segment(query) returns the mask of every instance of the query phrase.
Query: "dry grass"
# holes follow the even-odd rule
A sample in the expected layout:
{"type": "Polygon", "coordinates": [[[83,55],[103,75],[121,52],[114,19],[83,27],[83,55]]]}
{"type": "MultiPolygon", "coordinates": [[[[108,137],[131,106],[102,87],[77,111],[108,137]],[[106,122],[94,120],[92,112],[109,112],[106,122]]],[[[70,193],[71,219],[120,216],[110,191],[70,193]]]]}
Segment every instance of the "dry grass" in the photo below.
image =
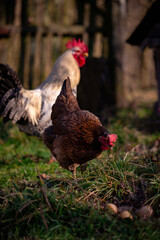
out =
{"type": "Polygon", "coordinates": [[[70,173],[60,168],[56,162],[49,165],[48,161],[50,154],[43,144],[35,138],[27,137],[11,125],[0,125],[2,129],[0,139],[1,144],[0,149],[0,180],[1,184],[0,195],[0,215],[1,239],[24,239],[28,240],[33,239],[115,239],[151,239],[155,240],[159,239],[160,232],[159,227],[160,203],[160,170],[159,166],[160,152],[159,142],[160,136],[159,130],[155,128],[153,123],[154,119],[150,114],[150,110],[143,108],[138,108],[135,114],[133,111],[120,111],[115,118],[110,118],[108,128],[119,136],[119,140],[112,152],[106,152],[99,158],[89,162],[86,170],[82,175],[79,169],[75,180],[70,173]],[[110,201],[119,207],[121,206],[130,207],[133,216],[133,220],[125,219],[121,219],[118,214],[113,216],[108,210],[107,205],[110,201]],[[139,219],[136,215],[136,210],[145,204],[149,204],[153,209],[153,216],[147,219],[139,219]]]}

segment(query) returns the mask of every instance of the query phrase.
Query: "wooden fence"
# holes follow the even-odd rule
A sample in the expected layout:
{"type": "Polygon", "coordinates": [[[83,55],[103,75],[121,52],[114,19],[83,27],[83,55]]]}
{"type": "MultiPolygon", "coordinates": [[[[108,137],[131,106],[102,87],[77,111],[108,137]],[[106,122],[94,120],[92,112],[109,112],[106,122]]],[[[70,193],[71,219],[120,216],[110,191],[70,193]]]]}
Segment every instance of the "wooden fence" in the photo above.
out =
{"type": "Polygon", "coordinates": [[[15,70],[19,72],[22,77],[24,86],[27,87],[35,87],[50,73],[53,63],[60,54],[65,51],[65,42],[71,37],[81,38],[89,45],[90,55],[100,57],[102,56],[102,46],[101,42],[102,37],[102,33],[105,34],[105,23],[96,27],[93,18],[95,19],[95,12],[97,12],[103,19],[105,15],[105,0],[101,2],[104,4],[101,8],[96,5],[96,1],[92,0],[92,5],[86,1],[62,0],[14,0],[16,1],[11,0],[12,4],[8,10],[9,1],[2,1],[0,7],[4,9],[4,14],[1,18],[0,37],[0,48],[1,56],[0,58],[1,62],[6,62],[12,66],[15,70]],[[93,43],[93,37],[97,32],[101,32],[97,39],[98,42],[93,43]],[[7,18],[8,15],[12,15],[8,19],[7,18]]]}
{"type": "MultiPolygon", "coordinates": [[[[120,3],[126,1],[96,0],[0,0],[0,62],[7,63],[19,73],[25,88],[33,88],[40,84],[49,74],[56,59],[61,53],[65,51],[65,44],[67,40],[74,37],[83,39],[89,47],[89,53],[90,57],[87,62],[86,66],[82,70],[82,77],[78,92],[78,96],[81,106],[95,112],[100,111],[108,104],[117,102],[121,106],[128,106],[135,98],[134,89],[142,89],[143,87],[139,80],[134,81],[132,89],[128,83],[128,79],[133,80],[132,72],[126,77],[128,73],[124,72],[125,67],[123,62],[120,70],[121,74],[117,70],[116,65],[120,58],[115,53],[117,49],[122,49],[126,46],[125,39],[122,40],[118,27],[123,20],[114,14],[122,11],[120,3]],[[120,95],[122,91],[125,95],[123,100],[120,95]],[[120,46],[116,45],[120,37],[120,46]]],[[[144,73],[144,69],[146,62],[141,57],[138,68],[139,74],[137,79],[141,79],[141,77],[144,73]]],[[[129,15],[131,11],[130,6],[135,2],[140,2],[137,0],[129,0],[129,15]]],[[[155,80],[148,83],[148,88],[155,87],[155,80]]],[[[132,52],[131,46],[127,46],[127,53],[132,52]]],[[[137,54],[140,55],[140,50],[136,49],[137,54]]],[[[131,68],[134,74],[136,68],[131,68]]],[[[145,80],[141,82],[146,87],[145,80]]]]}

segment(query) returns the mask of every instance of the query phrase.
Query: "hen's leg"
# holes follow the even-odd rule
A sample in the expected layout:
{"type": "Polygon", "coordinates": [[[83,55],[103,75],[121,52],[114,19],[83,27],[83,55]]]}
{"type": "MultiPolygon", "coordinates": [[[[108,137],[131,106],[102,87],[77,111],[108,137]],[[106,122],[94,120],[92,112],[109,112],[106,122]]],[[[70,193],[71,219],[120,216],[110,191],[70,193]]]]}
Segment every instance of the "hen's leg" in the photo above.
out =
{"type": "Polygon", "coordinates": [[[55,157],[52,155],[51,154],[51,158],[48,163],[49,164],[50,164],[57,161],[55,157]]]}
{"type": "Polygon", "coordinates": [[[71,165],[70,165],[68,169],[70,170],[68,171],[71,171],[74,178],[76,178],[76,168],[80,165],[76,163],[75,163],[71,165]]]}
{"type": "Polygon", "coordinates": [[[85,164],[80,165],[81,174],[84,174],[82,173],[86,170],[87,166],[87,163],[83,163],[85,164]]]}

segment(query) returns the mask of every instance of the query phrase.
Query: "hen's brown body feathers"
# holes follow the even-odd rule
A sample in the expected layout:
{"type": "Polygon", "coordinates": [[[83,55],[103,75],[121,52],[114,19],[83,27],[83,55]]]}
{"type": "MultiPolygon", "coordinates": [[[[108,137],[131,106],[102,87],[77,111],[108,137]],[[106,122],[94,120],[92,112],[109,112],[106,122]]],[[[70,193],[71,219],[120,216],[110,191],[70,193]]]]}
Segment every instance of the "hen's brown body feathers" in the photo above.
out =
{"type": "Polygon", "coordinates": [[[61,92],[52,108],[52,112],[51,117],[53,126],[50,127],[45,130],[43,138],[45,143],[50,150],[52,154],[59,162],[62,167],[70,170],[70,166],[74,164],[83,164],[88,161],[98,156],[102,151],[101,144],[99,141],[99,136],[105,135],[109,134],[107,130],[103,127],[98,117],[88,111],[80,109],[76,98],[72,93],[69,79],[64,81],[64,83],[61,92]]]}

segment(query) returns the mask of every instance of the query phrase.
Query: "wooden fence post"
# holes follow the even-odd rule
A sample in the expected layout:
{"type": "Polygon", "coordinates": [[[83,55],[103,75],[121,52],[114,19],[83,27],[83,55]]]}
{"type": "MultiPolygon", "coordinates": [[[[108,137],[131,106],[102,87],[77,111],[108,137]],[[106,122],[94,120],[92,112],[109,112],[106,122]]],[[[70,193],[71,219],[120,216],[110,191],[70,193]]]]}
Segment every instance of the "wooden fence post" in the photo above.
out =
{"type": "Polygon", "coordinates": [[[42,53],[42,36],[43,30],[42,32],[43,24],[43,19],[44,1],[42,0],[36,0],[36,15],[37,31],[35,41],[35,53],[34,66],[33,81],[32,88],[33,88],[37,87],[39,83],[39,79],[41,78],[41,69],[42,53]]]}
{"type": "Polygon", "coordinates": [[[22,0],[16,0],[14,14],[14,20],[13,25],[14,29],[11,33],[10,43],[11,43],[9,47],[10,47],[9,56],[9,61],[13,69],[15,69],[17,72],[18,70],[20,58],[21,48],[21,20],[22,4],[22,0]]]}

